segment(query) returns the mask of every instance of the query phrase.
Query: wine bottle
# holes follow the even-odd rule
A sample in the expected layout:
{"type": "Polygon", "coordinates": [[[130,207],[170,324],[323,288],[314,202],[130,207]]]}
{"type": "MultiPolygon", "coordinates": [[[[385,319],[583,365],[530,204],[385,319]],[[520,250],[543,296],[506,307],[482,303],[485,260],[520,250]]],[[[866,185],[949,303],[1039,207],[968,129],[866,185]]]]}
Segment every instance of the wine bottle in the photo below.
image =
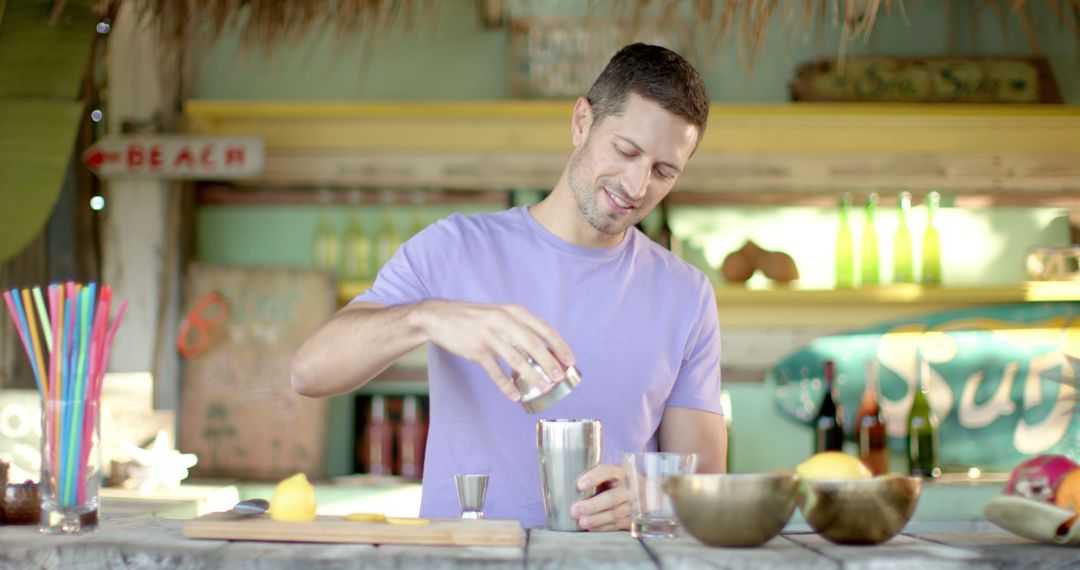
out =
{"type": "Polygon", "coordinates": [[[427,431],[426,426],[420,416],[420,408],[418,398],[414,396],[404,396],[403,401],[403,408],[401,421],[397,427],[398,459],[396,472],[401,476],[412,479],[417,479],[421,478],[427,431]]]}
{"type": "Polygon", "coordinates": [[[871,193],[867,198],[865,206],[865,217],[861,241],[861,282],[863,286],[880,284],[879,251],[879,245],[876,227],[876,210],[879,196],[875,193],[871,193]]]}
{"type": "Polygon", "coordinates": [[[378,475],[391,475],[393,467],[393,430],[387,414],[386,404],[384,396],[376,395],[371,398],[370,414],[365,425],[361,445],[361,456],[368,473],[378,475]]]}
{"type": "Polygon", "coordinates": [[[826,451],[842,451],[844,440],[844,435],[841,417],[835,399],[834,392],[835,364],[831,361],[824,361],[823,372],[825,386],[823,398],[814,422],[815,436],[814,449],[815,453],[826,451]]]}
{"type": "Polygon", "coordinates": [[[853,288],[855,285],[853,241],[848,214],[851,201],[851,194],[844,194],[841,198],[839,206],[839,226],[836,237],[835,252],[835,288],[853,288]]]}
{"type": "Polygon", "coordinates": [[[940,250],[940,236],[935,224],[935,215],[939,206],[940,196],[938,192],[930,192],[927,197],[927,224],[923,235],[922,246],[922,283],[926,285],[938,285],[942,284],[940,250]]]}
{"type": "Polygon", "coordinates": [[[312,241],[313,251],[312,265],[319,268],[338,270],[340,259],[340,239],[331,220],[331,202],[332,196],[329,191],[320,191],[318,199],[320,206],[319,218],[312,241]]]}
{"type": "Polygon", "coordinates": [[[363,279],[370,279],[371,257],[372,242],[361,222],[362,211],[360,207],[360,192],[354,190],[349,193],[350,211],[350,220],[345,230],[341,272],[344,279],[358,280],[363,279]]]}
{"type": "Polygon", "coordinates": [[[894,261],[893,282],[898,283],[915,283],[914,278],[912,252],[912,240],[909,225],[909,216],[911,196],[909,192],[902,192],[899,197],[898,212],[898,225],[894,240],[894,261]]]}
{"type": "Polygon", "coordinates": [[[917,382],[908,416],[907,454],[910,475],[931,478],[939,476],[941,472],[938,462],[938,420],[929,404],[928,387],[929,365],[925,360],[919,359],[917,366],[917,382]]]}
{"type": "Polygon", "coordinates": [[[879,404],[878,369],[876,360],[872,359],[867,364],[866,380],[862,399],[855,420],[857,444],[860,458],[866,467],[875,475],[880,475],[888,472],[888,453],[886,427],[882,417],[881,409],[879,404]]]}

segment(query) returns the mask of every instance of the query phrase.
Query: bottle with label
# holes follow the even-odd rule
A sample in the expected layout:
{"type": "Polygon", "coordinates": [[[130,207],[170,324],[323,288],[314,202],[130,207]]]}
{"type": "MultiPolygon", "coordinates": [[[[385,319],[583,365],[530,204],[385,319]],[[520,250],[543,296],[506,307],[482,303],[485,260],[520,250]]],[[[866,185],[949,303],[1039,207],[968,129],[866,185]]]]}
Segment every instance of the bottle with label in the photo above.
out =
{"type": "Polygon", "coordinates": [[[394,222],[393,195],[388,192],[383,192],[381,196],[382,207],[380,213],[380,223],[375,238],[375,248],[374,265],[372,275],[376,275],[378,271],[392,258],[400,245],[400,235],[394,222]]]}
{"type": "Polygon", "coordinates": [[[938,192],[930,192],[927,197],[926,207],[927,211],[927,224],[923,235],[922,248],[922,283],[926,285],[938,285],[942,283],[941,273],[942,269],[940,255],[940,236],[936,226],[935,219],[940,201],[940,196],[938,192]]]}
{"type": "Polygon", "coordinates": [[[898,208],[898,225],[894,240],[894,262],[893,283],[915,283],[914,271],[912,239],[909,226],[909,217],[911,198],[910,192],[900,192],[898,208]]]}
{"type": "Polygon", "coordinates": [[[835,288],[853,288],[855,284],[854,251],[853,240],[849,219],[849,210],[851,202],[851,194],[844,194],[841,198],[839,206],[839,228],[836,236],[835,253],[835,288]]]}
{"type": "Polygon", "coordinates": [[[320,212],[318,221],[312,240],[313,251],[312,265],[319,268],[330,269],[335,271],[339,270],[340,254],[340,239],[332,221],[332,194],[328,191],[320,191],[318,199],[320,212]]]}
{"type": "Polygon", "coordinates": [[[403,401],[403,407],[401,420],[397,427],[398,461],[396,472],[403,477],[413,479],[421,478],[423,470],[423,462],[426,440],[427,428],[421,416],[419,398],[415,396],[404,396],[403,401]]]}
{"type": "Polygon", "coordinates": [[[835,399],[835,366],[833,361],[825,361],[823,367],[823,373],[825,385],[823,398],[814,422],[815,436],[814,453],[828,451],[843,451],[844,433],[840,411],[835,399]]]}
{"type": "Polygon", "coordinates": [[[929,403],[928,388],[929,364],[920,358],[917,367],[917,382],[908,416],[907,455],[910,475],[931,478],[939,476],[941,472],[938,462],[938,420],[929,403]]]}
{"type": "Polygon", "coordinates": [[[867,198],[865,206],[865,216],[861,242],[861,282],[863,286],[880,284],[879,249],[879,243],[876,228],[876,210],[879,199],[877,193],[871,193],[867,198]]]}
{"type": "Polygon", "coordinates": [[[359,191],[354,190],[349,193],[350,213],[350,219],[344,235],[344,249],[342,259],[341,275],[344,279],[355,280],[366,280],[372,277],[370,273],[372,242],[361,222],[362,210],[360,206],[361,196],[359,191]]]}
{"type": "Polygon", "coordinates": [[[394,435],[392,425],[388,417],[386,404],[384,396],[374,395],[371,399],[370,413],[364,428],[361,444],[361,457],[368,473],[376,475],[391,475],[393,468],[393,443],[394,435]]]}
{"type": "Polygon", "coordinates": [[[867,364],[866,381],[861,403],[856,415],[855,425],[856,437],[860,459],[874,475],[880,475],[888,472],[888,449],[886,428],[879,403],[878,376],[877,360],[871,359],[867,364]]]}

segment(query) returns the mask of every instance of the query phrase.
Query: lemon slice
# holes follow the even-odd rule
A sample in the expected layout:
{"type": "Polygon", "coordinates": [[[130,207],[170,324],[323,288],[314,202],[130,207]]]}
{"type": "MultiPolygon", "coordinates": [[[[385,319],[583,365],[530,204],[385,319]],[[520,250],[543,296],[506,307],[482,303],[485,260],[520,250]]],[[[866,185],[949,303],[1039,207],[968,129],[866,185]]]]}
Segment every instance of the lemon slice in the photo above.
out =
{"type": "Polygon", "coordinates": [[[386,517],[386,522],[397,525],[425,525],[429,523],[429,519],[419,518],[386,517]]]}
{"type": "Polygon", "coordinates": [[[345,520],[360,522],[386,522],[387,519],[385,515],[381,513],[364,513],[359,512],[355,513],[351,513],[344,516],[345,520]]]}

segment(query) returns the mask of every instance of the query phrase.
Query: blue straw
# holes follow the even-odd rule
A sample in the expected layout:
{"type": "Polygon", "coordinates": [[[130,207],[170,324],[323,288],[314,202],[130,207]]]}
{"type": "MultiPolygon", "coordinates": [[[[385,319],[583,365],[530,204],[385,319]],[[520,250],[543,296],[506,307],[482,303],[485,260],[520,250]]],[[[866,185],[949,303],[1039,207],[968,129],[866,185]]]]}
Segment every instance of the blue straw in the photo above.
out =
{"type": "Polygon", "coordinates": [[[69,426],[70,445],[67,449],[68,457],[68,463],[65,469],[70,470],[63,493],[68,500],[70,506],[75,503],[75,492],[74,488],[78,477],[78,463],[81,459],[81,448],[83,439],[81,431],[84,405],[86,372],[86,368],[88,364],[87,349],[90,334],[88,330],[89,326],[92,322],[93,302],[96,291],[96,286],[93,282],[81,290],[79,301],[80,306],[78,331],[79,335],[79,344],[77,354],[77,365],[74,384],[75,391],[73,408],[74,420],[69,426]]]}
{"type": "MultiPolygon", "coordinates": [[[[68,299],[68,332],[64,358],[66,363],[64,373],[64,403],[73,401],[73,392],[75,337],[77,333],[78,307],[78,295],[70,295],[68,299]]],[[[58,451],[57,471],[58,481],[57,494],[63,506],[70,506],[68,499],[62,491],[66,488],[66,476],[67,450],[71,444],[69,433],[71,422],[71,404],[61,403],[62,426],[60,447],[58,451]]]]}
{"type": "Polygon", "coordinates": [[[29,337],[31,333],[26,314],[19,293],[18,289],[13,289],[10,293],[17,311],[21,326],[27,336],[27,344],[31,347],[28,351],[28,356],[30,361],[33,374],[40,390],[42,389],[42,373],[39,369],[37,359],[33,356],[32,341],[29,337]]]}

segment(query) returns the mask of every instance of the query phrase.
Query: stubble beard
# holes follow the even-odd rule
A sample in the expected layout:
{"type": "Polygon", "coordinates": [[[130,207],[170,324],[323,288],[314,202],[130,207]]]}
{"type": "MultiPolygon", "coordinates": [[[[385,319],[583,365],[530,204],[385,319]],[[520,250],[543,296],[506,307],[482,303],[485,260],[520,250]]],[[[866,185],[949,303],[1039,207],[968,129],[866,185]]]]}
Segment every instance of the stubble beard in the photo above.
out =
{"type": "Polygon", "coordinates": [[[626,223],[621,223],[614,215],[602,213],[599,201],[607,198],[601,195],[604,191],[602,179],[598,181],[595,187],[591,185],[592,175],[592,169],[588,165],[588,161],[591,141],[587,140],[581,149],[572,156],[569,167],[568,180],[572,193],[580,211],[586,222],[598,231],[606,235],[622,235],[627,228],[638,221],[630,217],[626,218],[626,223]]]}

